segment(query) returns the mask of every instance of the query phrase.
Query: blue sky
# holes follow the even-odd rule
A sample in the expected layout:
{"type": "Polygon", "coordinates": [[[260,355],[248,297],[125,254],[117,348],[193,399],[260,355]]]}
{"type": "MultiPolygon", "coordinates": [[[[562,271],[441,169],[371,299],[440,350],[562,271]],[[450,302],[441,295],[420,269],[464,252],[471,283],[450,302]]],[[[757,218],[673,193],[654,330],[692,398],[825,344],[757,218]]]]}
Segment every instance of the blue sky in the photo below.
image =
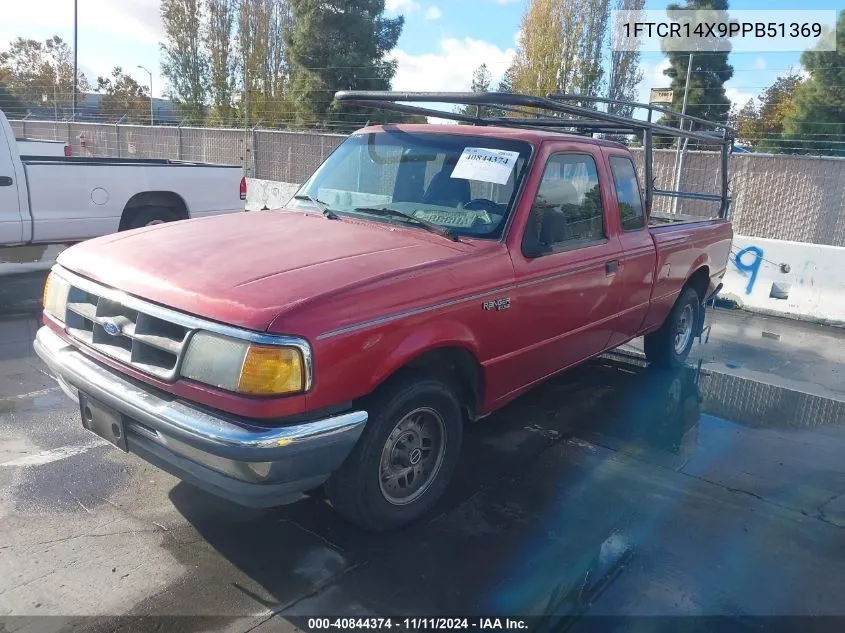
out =
{"type": "MultiPolygon", "coordinates": [[[[400,65],[393,87],[402,90],[467,90],[473,69],[485,61],[496,79],[505,71],[515,51],[517,36],[525,0],[386,0],[389,15],[405,14],[405,28],[394,54],[400,65]]],[[[107,74],[113,66],[120,65],[145,86],[149,81],[145,72],[136,68],[140,63],[153,71],[154,95],[160,96],[164,87],[161,77],[158,43],[162,35],[158,12],[159,0],[79,0],[79,64],[94,84],[97,76],[107,74]]],[[[42,39],[56,33],[69,41],[72,37],[73,0],[5,0],[0,31],[0,49],[16,36],[42,39]]],[[[732,54],[731,61],[735,69],[734,77],[727,85],[729,97],[740,104],[755,96],[791,67],[798,69],[800,52],[788,53],[732,54]]],[[[644,53],[642,63],[645,75],[640,94],[645,98],[649,88],[669,85],[661,73],[666,61],[661,53],[644,53]]],[[[766,0],[765,9],[842,9],[841,0],[766,0]]],[[[732,0],[730,9],[760,9],[762,3],[758,0],[732,0]]],[[[667,0],[647,0],[646,9],[663,9],[667,0]]]]}

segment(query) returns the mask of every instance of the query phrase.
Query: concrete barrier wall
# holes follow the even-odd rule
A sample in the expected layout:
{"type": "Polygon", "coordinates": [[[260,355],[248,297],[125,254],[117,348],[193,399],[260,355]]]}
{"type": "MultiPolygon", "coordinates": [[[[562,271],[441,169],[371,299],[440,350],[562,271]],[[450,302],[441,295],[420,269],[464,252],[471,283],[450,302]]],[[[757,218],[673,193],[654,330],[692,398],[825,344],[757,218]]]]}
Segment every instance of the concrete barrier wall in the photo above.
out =
{"type": "Polygon", "coordinates": [[[744,309],[759,313],[777,315],[833,325],[845,326],[845,248],[831,246],[735,235],[721,298],[735,302],[744,309]]]}
{"type": "Polygon", "coordinates": [[[247,190],[246,211],[260,210],[265,208],[272,209],[276,209],[284,206],[296,192],[300,185],[298,184],[251,178],[247,178],[247,190]]]}

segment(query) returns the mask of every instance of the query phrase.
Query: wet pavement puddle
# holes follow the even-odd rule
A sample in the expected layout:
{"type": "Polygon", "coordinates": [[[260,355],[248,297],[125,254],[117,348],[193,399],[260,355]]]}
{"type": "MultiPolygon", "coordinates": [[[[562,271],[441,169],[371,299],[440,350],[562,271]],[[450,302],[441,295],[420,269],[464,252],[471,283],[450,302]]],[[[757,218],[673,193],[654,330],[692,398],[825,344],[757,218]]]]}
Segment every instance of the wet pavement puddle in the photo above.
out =
{"type": "MultiPolygon", "coordinates": [[[[148,526],[156,541],[141,546],[165,551],[179,568],[178,578],[121,608],[119,613],[248,616],[258,632],[285,620],[305,627],[308,615],[391,614],[537,615],[535,630],[559,630],[578,625],[584,615],[756,615],[845,614],[845,459],[845,400],[791,381],[699,364],[671,372],[651,368],[635,355],[613,353],[551,380],[467,430],[460,467],[446,495],[429,518],[396,532],[370,535],[349,526],[318,496],[284,508],[247,511],[166,477],[152,477],[137,459],[100,448],[31,467],[8,493],[22,519],[34,512],[75,512],[64,517],[90,517],[62,492],[68,481],[85,482],[72,489],[79,502],[96,513],[131,513],[133,519],[152,514],[150,498],[169,503],[159,532],[148,526]]],[[[45,405],[8,391],[1,394],[0,428],[18,432],[37,426],[44,410],[64,406],[52,401],[45,405]]],[[[9,342],[0,370],[32,381],[29,353],[9,342]]],[[[113,617],[81,624],[108,629],[113,617]]],[[[78,425],[69,405],[64,415],[78,425]]],[[[3,557],[15,557],[14,544],[3,557]]],[[[57,552],[56,567],[66,563],[57,552]]],[[[145,630],[137,620],[132,630],[145,630]]]]}

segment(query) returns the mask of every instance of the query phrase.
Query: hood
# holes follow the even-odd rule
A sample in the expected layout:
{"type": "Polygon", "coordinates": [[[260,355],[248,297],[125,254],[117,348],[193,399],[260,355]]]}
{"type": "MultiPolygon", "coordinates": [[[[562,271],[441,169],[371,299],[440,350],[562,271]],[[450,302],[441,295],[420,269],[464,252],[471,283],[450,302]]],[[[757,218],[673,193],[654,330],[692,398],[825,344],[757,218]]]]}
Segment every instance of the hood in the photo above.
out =
{"type": "Polygon", "coordinates": [[[262,332],[281,313],[301,303],[389,273],[459,256],[468,246],[417,230],[350,220],[331,221],[319,215],[290,211],[268,211],[231,214],[149,227],[90,240],[62,252],[57,263],[81,275],[136,296],[198,316],[262,332]]]}

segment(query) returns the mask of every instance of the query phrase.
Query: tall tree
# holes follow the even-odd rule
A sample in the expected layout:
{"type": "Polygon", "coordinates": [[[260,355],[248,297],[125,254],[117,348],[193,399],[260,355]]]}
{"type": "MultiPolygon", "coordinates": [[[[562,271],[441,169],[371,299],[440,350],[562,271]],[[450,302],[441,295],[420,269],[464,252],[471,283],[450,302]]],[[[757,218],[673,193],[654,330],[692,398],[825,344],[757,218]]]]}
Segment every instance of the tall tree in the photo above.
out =
{"type": "Polygon", "coordinates": [[[234,115],[232,99],[235,86],[236,59],[233,49],[233,32],[237,0],[206,0],[202,33],[203,43],[208,59],[208,75],[211,106],[210,117],[213,122],[228,124],[232,122],[234,115]]]}
{"type": "Polygon", "coordinates": [[[584,22],[583,31],[579,43],[576,68],[576,82],[579,94],[593,96],[601,96],[604,82],[604,71],[603,66],[605,46],[607,39],[610,14],[610,0],[593,0],[584,4],[584,22]]]}
{"type": "Polygon", "coordinates": [[[79,73],[75,82],[73,72],[72,53],[68,45],[59,36],[54,36],[42,42],[30,39],[18,38],[11,42],[9,49],[0,53],[0,75],[7,84],[8,90],[27,103],[44,105],[61,116],[69,116],[71,111],[74,89],[78,95],[91,88],[83,73],[79,73]]]}
{"type": "Polygon", "coordinates": [[[150,97],[148,87],[140,85],[135,79],[124,73],[122,67],[113,67],[111,77],[97,77],[97,92],[103,94],[99,109],[99,116],[105,121],[115,121],[122,120],[134,123],[150,123],[150,97]]]}
{"type": "MultiPolygon", "coordinates": [[[[733,75],[733,68],[728,62],[730,47],[729,42],[723,42],[724,50],[717,52],[710,50],[693,53],[686,113],[709,121],[725,123],[728,119],[731,103],[726,95],[724,85],[733,75]]],[[[687,71],[691,53],[667,50],[666,54],[671,65],[663,72],[670,79],[673,92],[672,110],[680,111],[683,104],[687,71]]],[[[728,0],[686,0],[686,6],[671,4],[666,8],[671,20],[673,16],[673,11],[684,10],[728,10],[728,0]]],[[[692,24],[690,29],[694,29],[696,25],[692,24]]]]}
{"type": "Polygon", "coordinates": [[[270,125],[288,122],[292,116],[289,96],[290,76],[285,36],[290,28],[291,20],[290,8],[287,0],[241,0],[237,18],[237,33],[242,92],[240,104],[241,118],[248,123],[263,121],[265,125],[270,125]]]}
{"type": "Polygon", "coordinates": [[[531,0],[522,18],[520,40],[514,63],[514,74],[513,85],[516,92],[534,95],[542,95],[559,89],[563,50],[560,36],[562,31],[561,15],[557,9],[556,0],[531,0]]]}
{"type": "Polygon", "coordinates": [[[333,92],[343,89],[380,90],[388,89],[396,70],[396,61],[384,58],[396,45],[404,23],[404,17],[384,18],[385,0],[349,0],[329,2],[322,0],[290,0],[293,22],[286,38],[293,79],[292,89],[298,116],[303,120],[319,121],[325,124],[334,118],[344,127],[356,127],[367,119],[366,111],[341,107],[333,101],[333,92]]]}
{"type": "Polygon", "coordinates": [[[488,92],[492,83],[492,76],[488,68],[486,63],[483,63],[477,67],[473,73],[471,84],[471,91],[475,93],[484,93],[488,92]]]}
{"type": "Polygon", "coordinates": [[[160,45],[163,59],[161,64],[162,72],[169,82],[169,95],[176,105],[179,113],[193,123],[202,121],[208,82],[208,61],[202,44],[201,29],[202,19],[201,0],[162,0],[160,10],[166,41],[160,45]]]}
{"type": "Polygon", "coordinates": [[[28,114],[28,109],[25,103],[18,97],[11,92],[5,84],[0,83],[0,110],[10,119],[18,119],[23,118],[28,114]]]}
{"type": "MultiPolygon", "coordinates": [[[[489,92],[492,84],[492,76],[486,64],[487,63],[483,63],[473,71],[471,82],[471,92],[476,93],[484,93],[489,92]]],[[[465,106],[457,106],[455,109],[456,112],[467,115],[485,117],[498,115],[500,112],[493,108],[482,106],[469,105],[465,106]]]]}
{"type": "Polygon", "coordinates": [[[809,50],[800,57],[802,64],[811,77],[796,89],[794,99],[794,109],[784,117],[784,138],[791,145],[799,147],[800,152],[845,156],[845,71],[845,11],[840,11],[836,29],[836,50],[830,51],[809,50]]]}
{"type": "Polygon", "coordinates": [[[732,110],[730,116],[730,124],[734,128],[735,132],[736,141],[741,144],[756,147],[762,136],[762,124],[760,114],[754,99],[749,99],[741,108],[732,110]]]}
{"type": "MultiPolygon", "coordinates": [[[[632,101],[636,100],[638,86],[642,80],[643,74],[640,68],[641,52],[637,50],[611,50],[610,57],[607,98],[622,101],[632,101]]],[[[631,11],[642,11],[646,0],[616,0],[614,10],[631,11]]],[[[608,112],[622,116],[630,117],[633,113],[633,108],[614,104],[608,104],[608,112]]]]}
{"type": "Polygon", "coordinates": [[[505,72],[497,87],[497,91],[500,92],[510,93],[514,92],[514,86],[516,69],[512,61],[505,72]]]}
{"type": "Polygon", "coordinates": [[[521,36],[514,63],[513,86],[517,91],[537,95],[558,91],[595,96],[600,94],[604,79],[605,46],[610,12],[610,0],[530,0],[523,15],[521,26],[521,36]]]}

